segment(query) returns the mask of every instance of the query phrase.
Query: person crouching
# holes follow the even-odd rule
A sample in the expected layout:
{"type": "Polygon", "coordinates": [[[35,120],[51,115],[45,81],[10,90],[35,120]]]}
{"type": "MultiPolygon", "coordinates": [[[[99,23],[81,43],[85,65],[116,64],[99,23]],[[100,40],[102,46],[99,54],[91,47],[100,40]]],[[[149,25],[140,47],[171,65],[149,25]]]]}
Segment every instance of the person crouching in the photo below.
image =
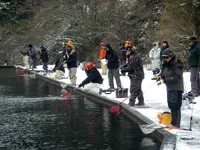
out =
{"type": "Polygon", "coordinates": [[[101,86],[103,82],[103,78],[101,76],[99,72],[96,68],[93,62],[88,62],[90,63],[87,63],[85,67],[85,70],[87,77],[83,82],[82,80],[82,83],[77,87],[81,88],[79,87],[83,87],[87,84],[89,85],[84,89],[88,90],[86,89],[93,89],[91,90],[97,92],[96,89],[99,91],[99,87],[101,86]],[[93,84],[88,84],[91,83],[93,84]]]}

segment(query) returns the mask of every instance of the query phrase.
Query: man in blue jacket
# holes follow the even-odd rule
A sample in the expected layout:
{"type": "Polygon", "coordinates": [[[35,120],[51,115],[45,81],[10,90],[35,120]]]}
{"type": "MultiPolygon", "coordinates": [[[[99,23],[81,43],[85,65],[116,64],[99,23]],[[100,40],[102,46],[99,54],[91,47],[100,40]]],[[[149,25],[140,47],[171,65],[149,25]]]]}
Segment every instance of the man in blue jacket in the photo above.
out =
{"type": "Polygon", "coordinates": [[[77,76],[76,78],[77,66],[77,59],[74,45],[72,41],[70,40],[69,40],[66,47],[66,52],[64,61],[66,62],[69,72],[69,77],[71,81],[71,84],[75,86],[76,84],[76,80],[77,76]]]}

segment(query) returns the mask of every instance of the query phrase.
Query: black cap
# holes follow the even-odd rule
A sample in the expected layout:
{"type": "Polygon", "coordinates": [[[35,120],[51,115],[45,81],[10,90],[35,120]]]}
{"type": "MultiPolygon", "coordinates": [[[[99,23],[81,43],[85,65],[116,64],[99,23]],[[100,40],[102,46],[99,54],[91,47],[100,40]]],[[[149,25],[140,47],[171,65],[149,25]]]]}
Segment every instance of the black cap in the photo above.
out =
{"type": "Polygon", "coordinates": [[[173,57],[174,56],[174,52],[169,48],[166,48],[162,53],[162,57],[173,57]]]}
{"type": "Polygon", "coordinates": [[[112,49],[110,45],[110,44],[107,43],[106,45],[105,43],[104,50],[109,51],[113,50],[112,49]]]}
{"type": "Polygon", "coordinates": [[[190,37],[189,40],[189,42],[193,42],[197,41],[197,38],[195,37],[190,37]]]}

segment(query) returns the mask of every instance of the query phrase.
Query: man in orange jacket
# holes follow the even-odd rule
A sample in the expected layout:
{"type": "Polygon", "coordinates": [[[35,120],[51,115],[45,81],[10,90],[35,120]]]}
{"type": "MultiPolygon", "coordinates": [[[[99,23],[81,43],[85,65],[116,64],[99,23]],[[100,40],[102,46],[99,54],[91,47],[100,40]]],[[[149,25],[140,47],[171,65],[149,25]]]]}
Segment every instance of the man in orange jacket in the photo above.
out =
{"type": "Polygon", "coordinates": [[[107,61],[105,59],[106,52],[103,47],[104,45],[103,41],[100,45],[100,51],[99,60],[101,61],[101,65],[102,73],[100,74],[104,75],[107,75],[107,61]]]}

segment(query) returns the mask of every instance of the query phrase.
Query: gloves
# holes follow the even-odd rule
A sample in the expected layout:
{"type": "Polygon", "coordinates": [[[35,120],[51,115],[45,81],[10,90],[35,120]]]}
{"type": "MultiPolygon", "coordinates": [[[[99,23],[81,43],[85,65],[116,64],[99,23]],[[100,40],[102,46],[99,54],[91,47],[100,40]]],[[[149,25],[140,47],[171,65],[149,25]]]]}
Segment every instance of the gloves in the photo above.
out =
{"type": "Polygon", "coordinates": [[[160,75],[158,76],[157,77],[157,81],[156,79],[157,82],[161,80],[162,79],[160,75]]]}
{"type": "Polygon", "coordinates": [[[165,83],[164,78],[163,78],[159,75],[158,77],[157,75],[157,80],[155,81],[159,82],[160,81],[164,84],[165,83]]]}
{"type": "Polygon", "coordinates": [[[81,88],[79,87],[84,87],[84,84],[81,83],[81,85],[80,83],[78,87],[81,88]]]}

